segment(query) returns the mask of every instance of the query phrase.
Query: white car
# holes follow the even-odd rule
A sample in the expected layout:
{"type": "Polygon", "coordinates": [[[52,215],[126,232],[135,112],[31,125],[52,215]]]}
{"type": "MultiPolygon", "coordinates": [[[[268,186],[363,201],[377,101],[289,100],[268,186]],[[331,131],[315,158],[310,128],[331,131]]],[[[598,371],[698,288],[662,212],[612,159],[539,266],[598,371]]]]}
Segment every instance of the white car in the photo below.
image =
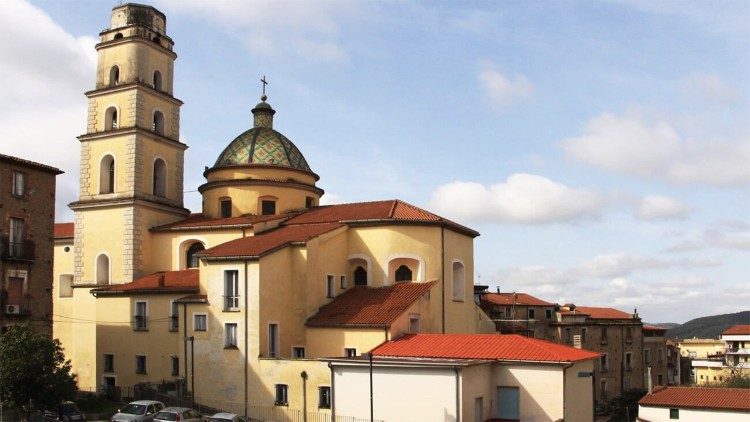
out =
{"type": "Polygon", "coordinates": [[[203,422],[203,419],[200,413],[192,409],[183,407],[167,407],[156,414],[153,420],[155,422],[173,422],[177,421],[184,422],[203,422]]]}
{"type": "Polygon", "coordinates": [[[140,400],[129,403],[121,409],[118,409],[118,413],[111,417],[111,422],[149,422],[153,421],[155,414],[164,408],[164,404],[162,402],[150,400],[140,400]]]}
{"type": "Polygon", "coordinates": [[[208,422],[247,422],[245,418],[233,413],[229,413],[223,412],[221,413],[217,413],[212,416],[208,418],[208,422]]]}

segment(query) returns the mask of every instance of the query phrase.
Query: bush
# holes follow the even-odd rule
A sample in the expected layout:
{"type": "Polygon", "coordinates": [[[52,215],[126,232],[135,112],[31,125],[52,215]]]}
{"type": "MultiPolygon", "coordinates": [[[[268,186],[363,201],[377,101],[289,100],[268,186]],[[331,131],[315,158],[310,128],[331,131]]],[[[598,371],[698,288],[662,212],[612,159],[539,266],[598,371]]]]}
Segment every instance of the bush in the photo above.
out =
{"type": "Polygon", "coordinates": [[[608,401],[606,405],[609,417],[609,421],[635,421],[638,414],[638,401],[647,394],[647,390],[643,389],[630,389],[624,391],[619,395],[608,401]]]}

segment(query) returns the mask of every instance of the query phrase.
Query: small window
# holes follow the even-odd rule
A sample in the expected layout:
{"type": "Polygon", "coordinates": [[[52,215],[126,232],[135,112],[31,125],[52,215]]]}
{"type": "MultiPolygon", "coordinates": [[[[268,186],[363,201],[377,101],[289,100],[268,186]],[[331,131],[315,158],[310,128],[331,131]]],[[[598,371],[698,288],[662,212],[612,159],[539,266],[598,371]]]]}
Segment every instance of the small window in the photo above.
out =
{"type": "Polygon", "coordinates": [[[138,374],[146,374],[147,372],[146,360],[146,356],[144,355],[136,355],[136,371],[134,371],[138,374]]]}
{"type": "Polygon", "coordinates": [[[532,308],[528,309],[528,319],[532,320],[535,319],[535,309],[530,309],[532,308]]]}
{"type": "Polygon", "coordinates": [[[227,198],[228,199],[221,199],[220,202],[220,217],[223,218],[230,218],[232,215],[232,203],[231,199],[227,198]]]}
{"type": "Polygon", "coordinates": [[[148,330],[147,307],[147,302],[143,301],[137,301],[135,304],[134,327],[134,330],[148,330]]]}
{"type": "Polygon", "coordinates": [[[452,299],[455,301],[463,301],[465,297],[465,272],[464,265],[460,262],[453,262],[452,267],[452,299]]]}
{"type": "Polygon", "coordinates": [[[174,376],[179,376],[179,357],[175,356],[171,356],[171,375],[174,376]]]}
{"type": "Polygon", "coordinates": [[[114,372],[114,355],[112,354],[104,354],[103,369],[104,372],[110,373],[114,372]]]}
{"type": "Polygon", "coordinates": [[[170,303],[170,312],[169,331],[174,332],[178,331],[179,325],[179,314],[178,310],[179,304],[174,302],[170,303]]]}
{"type": "Polygon", "coordinates": [[[607,398],[607,381],[605,380],[601,380],[600,383],[600,396],[602,400],[606,400],[607,398]]]}
{"type": "Polygon", "coordinates": [[[162,112],[157,110],[153,113],[152,122],[152,131],[160,135],[164,135],[164,116],[162,112]]]}
{"type": "Polygon", "coordinates": [[[199,259],[197,254],[205,249],[204,245],[200,242],[196,242],[191,244],[186,253],[186,264],[187,268],[197,268],[199,263],[199,259]]]}
{"type": "MultiPolygon", "coordinates": [[[[657,375],[657,385],[663,385],[663,375],[657,375]]],[[[722,377],[720,377],[720,381],[722,381],[722,377]]]]}
{"type": "Polygon", "coordinates": [[[153,195],[160,197],[166,197],[166,165],[164,160],[158,158],[154,161],[153,168],[153,176],[152,191],[153,195]]]}
{"type": "Polygon", "coordinates": [[[331,407],[331,388],[328,386],[319,387],[319,396],[318,407],[327,409],[331,407]]]}
{"type": "Polygon", "coordinates": [[[669,418],[672,419],[679,419],[679,409],[673,408],[672,407],[669,411],[669,418]]]}
{"type": "Polygon", "coordinates": [[[550,319],[552,319],[552,310],[550,309],[546,309],[545,312],[545,318],[549,320],[550,319]]]}
{"type": "Polygon", "coordinates": [[[113,107],[109,107],[105,112],[105,130],[113,130],[118,128],[119,126],[118,113],[117,108],[113,107]]]}
{"type": "Polygon", "coordinates": [[[104,194],[113,193],[115,189],[115,163],[114,159],[111,155],[107,155],[102,158],[100,165],[100,170],[99,193],[104,194]]]}
{"type": "Polygon", "coordinates": [[[601,344],[607,344],[607,327],[602,327],[601,330],[601,344]]]}
{"type": "MultiPolygon", "coordinates": [[[[110,71],[109,80],[109,86],[115,86],[119,84],[119,79],[120,75],[119,68],[117,65],[111,67],[110,71]]],[[[119,35],[121,39],[122,35],[123,34],[118,34],[114,37],[117,38],[117,35],[119,35]]]]}
{"type": "Polygon", "coordinates": [[[402,265],[397,268],[397,269],[395,273],[395,281],[398,282],[403,282],[412,281],[412,270],[408,267],[406,265],[402,265]]]}
{"type": "Polygon", "coordinates": [[[587,327],[586,329],[585,327],[581,329],[581,341],[586,341],[587,335],[587,327]]]}
{"type": "Polygon", "coordinates": [[[228,270],[224,272],[224,283],[225,287],[224,292],[224,311],[233,311],[239,309],[239,301],[238,278],[238,270],[228,270]]]}
{"type": "Polygon", "coordinates": [[[357,355],[357,349],[355,348],[346,348],[344,349],[345,353],[344,352],[345,357],[356,357],[357,355]]]}
{"type": "Polygon", "coordinates": [[[314,203],[314,198],[312,197],[306,197],[306,201],[305,206],[306,208],[310,208],[315,206],[314,203]]]}
{"type": "Polygon", "coordinates": [[[367,284],[367,272],[362,266],[358,266],[355,270],[353,275],[354,281],[354,285],[357,286],[366,286],[367,284]]]}
{"type": "Polygon", "coordinates": [[[572,333],[571,328],[565,328],[565,341],[566,343],[570,343],[572,340],[572,333]]]}
{"type": "Polygon", "coordinates": [[[340,287],[342,290],[347,288],[346,276],[344,275],[340,275],[340,287]]]}
{"type": "Polygon", "coordinates": [[[275,215],[276,213],[276,201],[272,200],[262,200],[261,203],[261,215],[275,215]]]}
{"type": "Polygon", "coordinates": [[[292,352],[293,358],[305,358],[305,347],[301,347],[297,346],[292,348],[292,352]]]}
{"type": "Polygon", "coordinates": [[[24,196],[25,188],[25,174],[20,172],[14,172],[12,182],[12,195],[18,197],[24,196]]]}
{"type": "Polygon", "coordinates": [[[237,323],[225,323],[225,333],[224,348],[237,348],[237,323]]]}
{"type": "Polygon", "coordinates": [[[644,349],[644,363],[647,367],[648,366],[651,364],[650,351],[649,349],[644,349]]]}
{"type": "Polygon", "coordinates": [[[625,354],[625,370],[628,371],[632,370],[632,353],[629,352],[625,354]]]}
{"type": "Polygon", "coordinates": [[[274,323],[269,323],[268,337],[269,357],[277,357],[279,348],[278,342],[279,340],[279,329],[278,324],[274,323]]]}
{"type": "Polygon", "coordinates": [[[153,74],[153,86],[155,90],[160,91],[162,90],[162,78],[161,74],[159,70],[155,70],[153,74]]]}
{"type": "Polygon", "coordinates": [[[326,280],[326,297],[329,298],[333,298],[334,296],[334,276],[332,275],[327,275],[326,280]]]}
{"type": "Polygon", "coordinates": [[[418,315],[410,315],[409,318],[409,333],[419,333],[420,331],[420,316],[418,315]]]}
{"type": "Polygon", "coordinates": [[[121,39],[123,38],[123,34],[121,33],[117,33],[116,35],[115,33],[114,39],[121,39]]]}
{"type": "Polygon", "coordinates": [[[511,307],[505,307],[505,318],[512,318],[512,311],[511,307]]]}
{"type": "Polygon", "coordinates": [[[109,257],[105,254],[101,254],[97,257],[96,264],[96,276],[97,284],[101,285],[105,285],[110,283],[110,268],[109,257]]]}
{"type": "Polygon", "coordinates": [[[73,296],[73,291],[72,287],[73,281],[73,275],[69,274],[62,274],[59,278],[59,289],[58,294],[60,298],[68,298],[73,296]]]}
{"type": "Polygon", "coordinates": [[[275,384],[275,405],[280,406],[284,406],[288,405],[288,386],[284,384],[275,384]]]}
{"type": "Polygon", "coordinates": [[[205,314],[194,314],[193,329],[195,331],[207,331],[207,315],[205,314]]]}
{"type": "Polygon", "coordinates": [[[605,353],[600,356],[600,371],[603,372],[607,372],[608,368],[608,363],[607,354],[605,353]]]}

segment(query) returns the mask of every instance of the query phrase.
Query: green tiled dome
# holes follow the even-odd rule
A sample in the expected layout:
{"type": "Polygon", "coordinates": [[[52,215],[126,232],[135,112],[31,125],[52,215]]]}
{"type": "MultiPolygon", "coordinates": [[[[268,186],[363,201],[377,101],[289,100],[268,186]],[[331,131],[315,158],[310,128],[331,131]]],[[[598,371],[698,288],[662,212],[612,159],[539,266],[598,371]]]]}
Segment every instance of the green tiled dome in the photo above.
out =
{"type": "Polygon", "coordinates": [[[306,171],[312,172],[302,153],[290,140],[280,133],[268,127],[254,127],[235,138],[219,156],[213,167],[218,167],[238,165],[257,164],[285,166],[306,171]]]}

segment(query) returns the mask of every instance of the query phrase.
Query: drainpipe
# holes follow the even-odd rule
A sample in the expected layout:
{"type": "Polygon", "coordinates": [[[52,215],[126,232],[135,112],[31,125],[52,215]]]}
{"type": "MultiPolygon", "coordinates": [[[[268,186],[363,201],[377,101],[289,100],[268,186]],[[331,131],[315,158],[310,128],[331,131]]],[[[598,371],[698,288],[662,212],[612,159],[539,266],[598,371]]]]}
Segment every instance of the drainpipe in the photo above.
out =
{"type": "Polygon", "coordinates": [[[461,422],[462,417],[461,408],[461,402],[460,375],[460,371],[458,366],[454,366],[455,379],[456,399],[455,397],[456,418],[456,422],[461,422]]]}
{"type": "Polygon", "coordinates": [[[370,392],[370,422],[374,422],[373,389],[373,356],[372,351],[368,352],[369,364],[369,370],[370,392]]]}
{"type": "Polygon", "coordinates": [[[441,295],[442,325],[442,333],[445,334],[445,271],[445,248],[444,231],[444,227],[441,227],[441,295]]]}
{"type": "Polygon", "coordinates": [[[183,344],[184,342],[184,353],[183,357],[184,365],[185,385],[183,386],[186,390],[187,376],[188,372],[187,337],[187,303],[183,303],[183,319],[184,339],[183,344]]]}
{"type": "MultiPolygon", "coordinates": [[[[566,387],[567,375],[566,373],[567,369],[571,368],[574,364],[575,363],[571,362],[563,367],[563,420],[567,420],[567,405],[566,394],[567,392],[566,387]]],[[[592,376],[593,378],[593,373],[592,376]]]]}
{"type": "Polygon", "coordinates": [[[249,367],[248,360],[249,359],[248,354],[248,308],[249,293],[248,286],[248,261],[247,258],[244,262],[244,315],[244,368],[244,393],[243,397],[244,409],[244,415],[246,419],[248,416],[248,371],[249,367]]]}
{"type": "Polygon", "coordinates": [[[305,370],[300,373],[302,380],[303,387],[302,391],[303,401],[303,422],[307,422],[307,390],[306,392],[308,375],[305,370]]]}
{"type": "Polygon", "coordinates": [[[330,370],[331,397],[331,420],[336,421],[336,413],[335,402],[336,404],[335,397],[335,385],[334,368],[331,362],[327,364],[330,370]]]}

